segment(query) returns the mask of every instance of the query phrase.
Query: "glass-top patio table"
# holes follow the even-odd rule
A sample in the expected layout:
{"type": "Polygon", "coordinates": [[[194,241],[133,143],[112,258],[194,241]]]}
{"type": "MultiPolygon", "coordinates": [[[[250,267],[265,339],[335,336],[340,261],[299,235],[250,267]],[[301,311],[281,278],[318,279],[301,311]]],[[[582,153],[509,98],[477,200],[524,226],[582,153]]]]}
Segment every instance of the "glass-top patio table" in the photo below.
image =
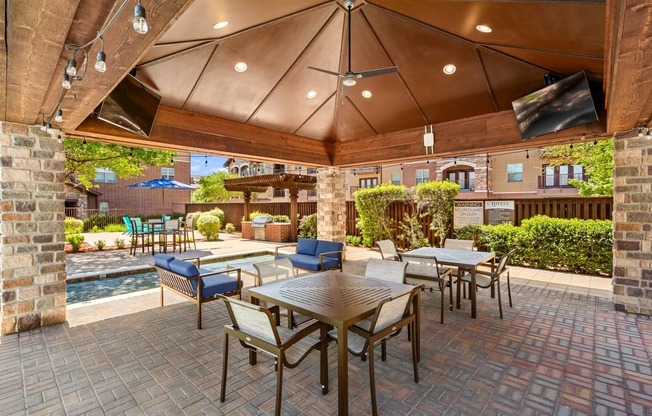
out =
{"type": "MultiPolygon", "coordinates": [[[[338,415],[348,415],[348,327],[374,314],[376,308],[382,299],[394,297],[413,291],[413,286],[387,281],[362,277],[337,271],[327,271],[306,276],[280,281],[249,289],[249,295],[252,302],[264,300],[334,326],[338,332],[338,415]]],[[[413,306],[417,312],[415,335],[418,347],[420,319],[420,293],[414,299],[413,306]]]]}
{"type": "MultiPolygon", "coordinates": [[[[494,260],[495,254],[491,252],[452,249],[429,247],[423,247],[403,253],[403,256],[422,257],[435,257],[440,264],[450,266],[454,266],[469,271],[471,278],[470,290],[471,306],[471,316],[475,319],[477,315],[476,304],[476,276],[477,266],[494,260]]],[[[459,297],[458,296],[457,303],[459,309],[459,297]]]]}

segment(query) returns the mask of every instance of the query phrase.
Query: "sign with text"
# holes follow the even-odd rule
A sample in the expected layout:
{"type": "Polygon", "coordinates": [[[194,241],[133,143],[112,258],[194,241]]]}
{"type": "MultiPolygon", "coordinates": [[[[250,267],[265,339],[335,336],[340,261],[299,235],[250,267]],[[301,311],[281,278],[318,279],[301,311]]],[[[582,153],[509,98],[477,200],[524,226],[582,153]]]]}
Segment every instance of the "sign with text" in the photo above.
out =
{"type": "Polygon", "coordinates": [[[483,217],[483,201],[454,201],[454,225],[455,229],[468,225],[483,225],[484,220],[483,217]]]}
{"type": "Polygon", "coordinates": [[[515,217],[515,210],[514,201],[512,200],[510,201],[486,201],[485,208],[487,212],[487,218],[488,224],[492,225],[508,223],[513,225],[515,217]]]}

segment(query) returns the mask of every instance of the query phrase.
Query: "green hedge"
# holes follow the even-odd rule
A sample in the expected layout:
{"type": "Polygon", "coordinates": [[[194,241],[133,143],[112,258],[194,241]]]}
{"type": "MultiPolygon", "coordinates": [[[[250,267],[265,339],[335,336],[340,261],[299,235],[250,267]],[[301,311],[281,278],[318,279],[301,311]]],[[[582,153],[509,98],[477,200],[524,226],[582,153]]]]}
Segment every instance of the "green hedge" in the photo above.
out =
{"type": "Polygon", "coordinates": [[[569,271],[578,273],[611,275],[613,266],[613,223],[608,220],[595,220],[561,219],[539,215],[523,221],[520,227],[505,224],[501,225],[467,226],[456,230],[456,237],[462,239],[475,239],[477,250],[494,252],[500,256],[513,248],[517,250],[512,259],[512,264],[543,269],[569,271]]]}

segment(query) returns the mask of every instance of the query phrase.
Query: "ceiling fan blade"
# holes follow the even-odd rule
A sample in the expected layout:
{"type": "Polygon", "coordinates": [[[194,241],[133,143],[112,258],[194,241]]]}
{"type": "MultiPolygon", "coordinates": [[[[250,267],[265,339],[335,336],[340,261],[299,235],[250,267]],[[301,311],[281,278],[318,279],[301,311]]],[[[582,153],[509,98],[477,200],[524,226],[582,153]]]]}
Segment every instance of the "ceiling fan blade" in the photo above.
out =
{"type": "Polygon", "coordinates": [[[357,79],[358,78],[366,78],[398,72],[398,68],[395,66],[390,67],[382,68],[370,70],[358,72],[355,74],[357,79]]]}
{"type": "Polygon", "coordinates": [[[335,72],[323,69],[312,67],[309,66],[308,68],[314,70],[324,73],[341,77],[345,75],[335,72]]]}

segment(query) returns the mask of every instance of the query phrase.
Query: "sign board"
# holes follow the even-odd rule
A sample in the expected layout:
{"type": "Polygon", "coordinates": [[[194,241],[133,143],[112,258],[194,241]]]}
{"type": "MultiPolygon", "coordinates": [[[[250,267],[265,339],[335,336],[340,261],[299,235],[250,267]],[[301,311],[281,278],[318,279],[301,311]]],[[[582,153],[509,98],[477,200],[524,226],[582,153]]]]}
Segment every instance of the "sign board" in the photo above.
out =
{"type": "Polygon", "coordinates": [[[483,225],[484,222],[483,201],[454,201],[454,227],[455,229],[463,227],[467,225],[483,225]]]}
{"type": "Polygon", "coordinates": [[[488,224],[492,225],[508,223],[513,225],[515,217],[515,210],[514,201],[512,200],[510,201],[486,201],[485,208],[487,212],[487,218],[488,224]]]}

